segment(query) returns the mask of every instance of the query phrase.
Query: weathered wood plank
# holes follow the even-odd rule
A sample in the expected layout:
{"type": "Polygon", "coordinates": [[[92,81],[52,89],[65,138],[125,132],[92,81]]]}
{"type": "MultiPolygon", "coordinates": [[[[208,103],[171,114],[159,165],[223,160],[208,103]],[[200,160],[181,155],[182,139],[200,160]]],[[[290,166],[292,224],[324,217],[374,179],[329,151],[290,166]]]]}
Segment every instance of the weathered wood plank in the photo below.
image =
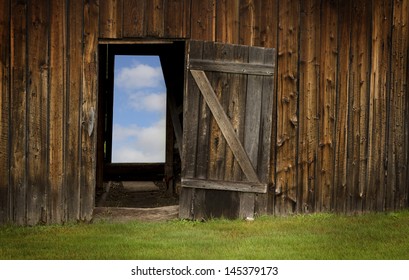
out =
{"type": "Polygon", "coordinates": [[[29,19],[28,26],[28,77],[29,81],[28,88],[28,146],[28,162],[27,179],[28,183],[27,188],[27,224],[30,225],[47,222],[47,206],[46,202],[48,167],[48,160],[47,156],[48,148],[48,75],[49,70],[48,59],[49,52],[48,49],[48,2],[47,0],[40,0],[42,1],[30,2],[28,6],[29,19]]]}
{"type": "Polygon", "coordinates": [[[270,0],[268,1],[262,1],[261,4],[259,17],[260,21],[260,40],[259,44],[254,44],[257,45],[268,48],[277,48],[278,16],[278,6],[279,0],[270,0]]]}
{"type": "Polygon", "coordinates": [[[385,209],[385,191],[386,161],[386,147],[387,143],[386,139],[387,129],[387,106],[388,92],[390,85],[390,75],[388,75],[390,67],[390,48],[389,39],[391,35],[391,2],[374,2],[372,8],[372,56],[370,84],[369,109],[369,124],[368,128],[369,134],[368,175],[367,204],[366,209],[381,211],[385,209]]]}
{"type": "Polygon", "coordinates": [[[265,13],[261,11],[261,9],[263,4],[266,4],[260,1],[248,0],[242,0],[239,7],[240,11],[240,35],[239,42],[240,44],[253,46],[256,45],[260,45],[260,22],[261,16],[265,13]]]}
{"type": "Polygon", "coordinates": [[[247,155],[237,136],[234,131],[228,118],[222,107],[218,101],[217,97],[208,79],[203,71],[191,70],[192,75],[200,89],[222,132],[226,140],[243,170],[249,181],[258,182],[258,177],[252,165],[250,160],[247,155]]]}
{"type": "Polygon", "coordinates": [[[147,25],[146,27],[145,15],[147,7],[146,0],[123,0],[123,37],[128,38],[134,37],[138,38],[139,37],[144,37],[146,34],[147,25]]]}
{"type": "MultiPolygon", "coordinates": [[[[226,110],[226,113],[230,120],[236,134],[241,143],[244,143],[245,123],[245,113],[247,93],[246,91],[247,75],[228,74],[227,76],[229,85],[228,90],[228,94],[229,98],[226,110]]],[[[230,149],[226,149],[225,158],[226,163],[224,176],[226,180],[238,181],[243,179],[243,172],[233,153],[230,149]]],[[[234,60],[238,62],[248,62],[249,48],[245,47],[236,47],[232,49],[234,60]]]]}
{"type": "Polygon", "coordinates": [[[80,216],[80,220],[91,221],[94,207],[96,167],[96,152],[97,100],[98,92],[97,79],[98,75],[97,60],[97,50],[98,42],[97,38],[98,30],[98,21],[99,15],[98,0],[86,0],[84,3],[84,42],[82,72],[82,86],[81,109],[81,173],[80,182],[81,186],[80,203],[81,211],[80,216]]]}
{"type": "Polygon", "coordinates": [[[191,39],[197,39],[211,41],[215,41],[215,18],[216,10],[214,4],[214,0],[204,0],[202,1],[195,1],[191,8],[191,39]]]}
{"type": "Polygon", "coordinates": [[[165,20],[164,24],[165,32],[164,36],[167,38],[190,38],[190,21],[191,5],[191,1],[185,0],[165,0],[164,6],[165,20]]]}
{"type": "Polygon", "coordinates": [[[272,76],[274,72],[274,67],[271,65],[266,65],[258,62],[250,63],[236,62],[222,61],[203,59],[204,60],[191,59],[190,62],[189,68],[193,70],[211,71],[218,72],[237,74],[242,74],[262,76],[272,76]]]}
{"type": "Polygon", "coordinates": [[[216,17],[216,42],[233,43],[239,43],[239,1],[235,0],[224,0],[222,1],[215,1],[216,17]]]}
{"type": "MultiPolygon", "coordinates": [[[[214,116],[209,109],[209,141],[208,179],[221,180],[225,179],[226,165],[226,150],[228,154],[230,148],[226,145],[226,140],[214,116]]],[[[228,80],[228,74],[224,73],[207,72],[207,78],[212,86],[217,97],[218,101],[225,112],[227,111],[230,95],[230,84],[228,80]]],[[[212,60],[221,60],[230,61],[233,57],[233,51],[231,47],[221,43],[205,42],[204,45],[203,58],[209,58],[212,60]]],[[[202,93],[203,102],[208,108],[208,105],[202,93]]]]}
{"type": "Polygon", "coordinates": [[[66,133],[65,153],[64,160],[65,178],[67,209],[66,217],[68,221],[80,220],[80,196],[81,192],[80,188],[81,168],[81,127],[80,112],[82,108],[81,97],[82,91],[83,73],[82,69],[83,49],[83,20],[84,14],[83,3],[79,1],[70,1],[68,7],[68,11],[67,50],[68,62],[67,69],[67,93],[65,135],[66,133]]]}
{"type": "Polygon", "coordinates": [[[10,119],[10,59],[10,1],[6,0],[0,0],[0,42],[2,42],[0,45],[0,178],[2,178],[0,181],[0,225],[9,221],[9,205],[10,207],[9,198],[9,188],[12,188],[9,184],[10,166],[9,167],[10,150],[9,139],[10,135],[9,131],[10,119]]]}
{"type": "Polygon", "coordinates": [[[317,187],[319,191],[317,193],[317,210],[328,211],[332,208],[331,203],[333,192],[334,149],[334,131],[336,91],[337,54],[337,5],[336,1],[325,1],[322,6],[321,11],[321,31],[323,35],[321,38],[321,50],[320,95],[319,99],[320,117],[320,121],[318,159],[318,170],[319,174],[317,182],[317,187]]]}
{"type": "Polygon", "coordinates": [[[386,210],[400,209],[408,206],[408,180],[406,171],[408,167],[408,148],[405,144],[405,137],[408,138],[408,131],[405,125],[408,121],[405,117],[405,110],[408,110],[407,104],[408,96],[408,54],[409,43],[408,42],[409,33],[408,29],[409,19],[409,6],[408,1],[401,1],[395,0],[393,10],[392,29],[392,36],[391,79],[391,85],[389,101],[389,105],[388,142],[388,161],[387,178],[386,205],[386,210]]]}
{"type": "Polygon", "coordinates": [[[122,34],[123,14],[124,13],[123,8],[123,0],[111,0],[109,1],[100,1],[99,4],[100,21],[99,26],[99,34],[100,38],[104,38],[117,39],[122,38],[122,34]]]}
{"type": "Polygon", "coordinates": [[[297,144],[298,116],[297,112],[298,102],[297,82],[299,77],[298,68],[298,41],[300,9],[299,2],[287,0],[280,3],[279,19],[278,50],[277,72],[278,70],[277,85],[277,139],[276,188],[276,213],[286,213],[294,211],[296,200],[296,175],[297,153],[297,144]]]}
{"type": "Polygon", "coordinates": [[[349,58],[350,56],[351,33],[352,7],[352,0],[347,0],[344,5],[339,5],[339,14],[338,51],[339,54],[338,59],[339,68],[338,69],[338,85],[337,89],[338,93],[336,119],[336,125],[335,156],[334,183],[334,192],[335,196],[334,201],[334,209],[336,212],[347,213],[346,203],[349,198],[347,195],[347,182],[348,174],[347,163],[348,153],[347,155],[349,134],[348,135],[349,117],[351,115],[350,100],[350,88],[349,84],[350,70],[350,60],[345,58],[349,58]]]}
{"type": "MultiPolygon", "coordinates": [[[[272,167],[271,162],[272,158],[271,147],[275,141],[272,140],[273,132],[273,123],[275,122],[273,119],[273,108],[275,104],[274,86],[274,74],[273,76],[263,77],[263,81],[262,102],[260,122],[261,122],[260,131],[260,148],[258,154],[258,166],[257,170],[258,176],[261,182],[271,184],[271,175],[272,167]]],[[[268,194],[262,195],[257,195],[256,198],[255,213],[258,215],[264,215],[268,213],[268,194]]],[[[271,49],[265,50],[264,59],[264,63],[275,66],[276,54],[275,50],[271,49]]]]}
{"type": "Polygon", "coordinates": [[[146,2],[146,13],[145,17],[146,23],[146,36],[159,38],[163,37],[165,32],[164,23],[164,0],[150,0],[146,2]]]}
{"type": "Polygon", "coordinates": [[[66,112],[65,113],[66,95],[66,87],[67,83],[65,74],[65,70],[67,65],[65,53],[64,53],[66,41],[66,25],[67,23],[65,2],[59,1],[50,1],[50,53],[49,60],[50,68],[49,81],[50,85],[49,94],[49,148],[48,152],[49,162],[49,176],[48,205],[48,215],[47,219],[49,223],[60,223],[64,221],[65,196],[64,195],[64,167],[64,153],[65,133],[64,128],[66,112]]]}
{"type": "Polygon", "coordinates": [[[318,126],[319,115],[318,108],[319,86],[320,67],[319,69],[321,47],[320,28],[320,0],[309,0],[302,2],[301,10],[300,65],[300,72],[299,119],[299,138],[298,177],[297,200],[297,211],[307,213],[315,210],[315,197],[317,172],[318,134],[319,124],[318,126]]]}
{"type": "MultiPolygon", "coordinates": [[[[181,180],[184,188],[199,188],[204,189],[221,190],[232,191],[252,193],[267,193],[267,184],[263,183],[253,182],[245,182],[231,181],[211,180],[205,179],[207,180],[193,179],[185,178],[181,180]]],[[[254,202],[254,196],[253,199],[254,202]]]]}
{"type": "Polygon", "coordinates": [[[350,108],[351,112],[351,137],[352,142],[347,143],[354,148],[350,154],[353,159],[351,168],[350,176],[351,180],[348,184],[349,191],[351,199],[351,206],[356,211],[361,211],[368,198],[365,189],[367,185],[367,168],[368,146],[368,110],[369,82],[370,40],[371,36],[370,31],[370,20],[371,8],[366,1],[355,1],[353,5],[353,17],[351,39],[351,57],[350,70],[351,102],[350,108]]]}
{"type": "Polygon", "coordinates": [[[10,105],[11,109],[10,119],[11,123],[10,128],[11,133],[10,138],[10,183],[11,201],[10,205],[11,209],[11,220],[17,224],[22,225],[26,224],[27,198],[27,144],[27,67],[26,63],[27,55],[27,5],[26,1],[20,1],[11,3],[11,91],[10,105]]]}
{"type": "MultiPolygon", "coordinates": [[[[193,178],[197,176],[196,169],[197,153],[198,145],[199,123],[200,93],[195,84],[193,77],[190,75],[188,70],[185,71],[185,83],[183,105],[183,134],[182,157],[182,178],[193,178]]],[[[196,197],[196,192],[194,189],[182,188],[179,202],[180,208],[179,217],[183,219],[195,219],[196,197]]],[[[187,45],[187,53],[188,57],[201,58],[203,50],[203,42],[197,41],[190,41],[187,45]]],[[[204,193],[199,195],[202,202],[204,199],[204,193]]]]}

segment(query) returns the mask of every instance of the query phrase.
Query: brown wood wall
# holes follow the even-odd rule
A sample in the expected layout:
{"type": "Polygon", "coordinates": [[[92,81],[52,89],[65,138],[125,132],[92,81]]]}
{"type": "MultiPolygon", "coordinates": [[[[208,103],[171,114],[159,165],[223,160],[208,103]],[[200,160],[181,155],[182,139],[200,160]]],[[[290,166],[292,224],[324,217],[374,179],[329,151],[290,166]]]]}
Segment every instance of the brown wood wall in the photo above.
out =
{"type": "Polygon", "coordinates": [[[0,223],[9,222],[20,224],[59,223],[69,220],[89,220],[92,215],[95,181],[95,162],[97,102],[97,39],[113,40],[198,39],[277,48],[275,120],[271,181],[273,185],[269,194],[268,212],[278,214],[319,211],[353,212],[390,210],[408,207],[409,185],[408,157],[409,151],[409,104],[408,37],[409,1],[403,0],[219,0],[111,0],[70,0],[0,0],[0,223]]]}

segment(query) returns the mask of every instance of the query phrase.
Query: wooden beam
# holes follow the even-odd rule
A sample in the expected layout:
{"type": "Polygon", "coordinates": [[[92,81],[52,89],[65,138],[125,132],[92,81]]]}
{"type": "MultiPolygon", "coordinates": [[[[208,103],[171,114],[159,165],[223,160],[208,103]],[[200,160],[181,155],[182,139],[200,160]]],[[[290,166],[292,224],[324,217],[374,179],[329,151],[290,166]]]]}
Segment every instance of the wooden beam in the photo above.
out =
{"type": "Polygon", "coordinates": [[[242,192],[249,193],[267,193],[267,184],[256,182],[238,182],[211,180],[205,179],[207,180],[196,179],[182,178],[182,187],[187,188],[211,189],[214,190],[222,190],[242,192]]]}
{"type": "Polygon", "coordinates": [[[190,70],[191,73],[204,97],[205,100],[209,107],[225,138],[248,180],[254,182],[259,182],[259,179],[251,162],[241,143],[236,134],[228,118],[222,107],[218,101],[217,97],[211,85],[204,72],[196,70],[190,70]]]}
{"type": "Polygon", "coordinates": [[[251,63],[229,62],[225,61],[203,60],[191,59],[189,67],[190,70],[198,70],[220,72],[227,73],[240,74],[255,75],[270,76],[274,75],[274,64],[268,65],[255,63],[251,63]]]}

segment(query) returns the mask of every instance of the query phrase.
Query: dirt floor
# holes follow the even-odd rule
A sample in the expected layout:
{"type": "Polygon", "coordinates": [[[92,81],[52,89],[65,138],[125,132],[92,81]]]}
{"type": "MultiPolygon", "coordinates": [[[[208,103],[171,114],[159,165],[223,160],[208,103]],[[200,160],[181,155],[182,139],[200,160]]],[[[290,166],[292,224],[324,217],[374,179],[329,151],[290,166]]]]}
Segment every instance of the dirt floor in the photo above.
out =
{"type": "Polygon", "coordinates": [[[162,182],[111,182],[104,183],[104,187],[99,190],[96,197],[96,207],[94,211],[94,220],[127,221],[135,220],[146,221],[154,221],[176,219],[178,216],[178,198],[176,194],[169,194],[164,187],[162,182]]]}

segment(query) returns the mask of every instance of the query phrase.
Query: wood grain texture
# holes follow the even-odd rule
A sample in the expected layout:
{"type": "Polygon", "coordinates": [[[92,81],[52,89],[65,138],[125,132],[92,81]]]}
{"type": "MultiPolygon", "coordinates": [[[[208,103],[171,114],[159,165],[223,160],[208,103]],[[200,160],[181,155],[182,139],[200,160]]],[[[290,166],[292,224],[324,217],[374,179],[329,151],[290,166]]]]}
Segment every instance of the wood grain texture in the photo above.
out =
{"type": "Polygon", "coordinates": [[[11,219],[15,224],[24,225],[27,221],[27,139],[27,82],[27,5],[26,1],[21,1],[17,2],[13,2],[11,6],[11,83],[11,96],[10,100],[11,112],[10,117],[11,121],[10,130],[10,184],[11,200],[10,204],[11,210],[11,219]]]}
{"type": "Polygon", "coordinates": [[[362,2],[353,2],[352,10],[351,43],[350,81],[349,79],[350,91],[350,122],[348,134],[349,138],[348,144],[349,148],[348,175],[348,192],[350,196],[347,207],[361,210],[367,197],[365,193],[365,187],[367,183],[368,131],[368,93],[370,80],[369,77],[370,35],[370,12],[371,7],[362,2]]]}
{"type": "Polygon", "coordinates": [[[99,15],[98,0],[86,0],[84,3],[84,43],[82,69],[82,85],[81,108],[81,163],[80,192],[80,219],[84,221],[90,221],[92,217],[94,202],[96,178],[96,154],[97,100],[98,92],[97,79],[98,75],[97,60],[97,50],[98,42],[97,38],[98,30],[98,19],[99,15]]]}
{"type": "Polygon", "coordinates": [[[164,29],[164,37],[169,38],[190,38],[190,28],[191,20],[190,22],[191,8],[191,1],[185,0],[164,0],[164,29]]]}
{"type": "Polygon", "coordinates": [[[296,195],[296,184],[297,146],[298,114],[297,110],[298,106],[298,91],[297,87],[298,77],[298,61],[299,27],[300,9],[299,2],[291,1],[283,1],[280,5],[279,18],[278,50],[277,72],[278,70],[277,85],[277,138],[276,143],[277,147],[276,178],[276,213],[287,213],[295,211],[296,195]]]}
{"type": "Polygon", "coordinates": [[[214,0],[205,0],[201,1],[195,1],[191,8],[191,39],[196,39],[211,41],[215,41],[215,19],[216,9],[214,0]]]}
{"type": "MultiPolygon", "coordinates": [[[[186,178],[181,180],[185,188],[191,188],[206,189],[217,190],[234,191],[238,192],[253,193],[267,193],[267,184],[246,182],[223,181],[207,180],[191,179],[186,178]]],[[[254,196],[253,199],[254,202],[254,196]]]]}
{"type": "Polygon", "coordinates": [[[50,1],[50,34],[49,81],[50,85],[49,92],[49,148],[48,152],[49,164],[49,180],[47,221],[50,223],[60,223],[64,221],[65,196],[64,189],[64,159],[65,129],[64,131],[66,113],[64,104],[66,104],[66,69],[67,63],[65,53],[66,35],[66,27],[67,21],[66,14],[67,8],[65,4],[59,1],[50,1]]]}
{"type": "Polygon", "coordinates": [[[321,30],[320,1],[314,0],[303,1],[301,8],[300,67],[300,71],[299,120],[299,135],[298,178],[297,201],[297,211],[307,213],[315,210],[317,170],[318,146],[319,112],[318,113],[319,82],[320,68],[319,69],[321,45],[320,41],[321,30]]]}
{"type": "Polygon", "coordinates": [[[147,6],[146,0],[123,0],[123,38],[130,37],[144,37],[146,33],[147,23],[145,17],[147,6]]]}
{"type": "Polygon", "coordinates": [[[344,5],[339,5],[338,47],[338,68],[337,103],[335,141],[335,158],[334,181],[334,211],[344,213],[347,211],[346,205],[349,198],[347,191],[347,181],[349,176],[347,167],[348,153],[349,123],[349,116],[351,115],[350,104],[351,95],[349,78],[350,76],[350,59],[345,59],[350,57],[351,33],[351,22],[353,17],[352,12],[352,0],[347,0],[344,5]]]}
{"type": "Polygon", "coordinates": [[[388,152],[388,161],[386,197],[386,210],[391,210],[400,209],[408,205],[407,181],[408,157],[407,147],[408,129],[404,124],[408,122],[408,119],[405,120],[405,113],[409,108],[407,107],[408,93],[408,53],[409,45],[408,41],[409,33],[408,28],[409,12],[409,6],[408,1],[401,1],[395,0],[393,10],[392,26],[391,73],[391,86],[388,109],[389,113],[388,134],[388,152]]]}
{"type": "Polygon", "coordinates": [[[11,188],[9,180],[10,170],[9,162],[10,156],[10,147],[9,140],[10,134],[9,130],[10,122],[10,1],[6,0],[0,0],[0,41],[2,42],[0,45],[0,179],[0,225],[10,221],[9,212],[10,203],[9,198],[9,189],[11,188]]]}
{"type": "Polygon", "coordinates": [[[83,36],[84,30],[83,31],[84,10],[83,3],[78,1],[69,1],[68,9],[67,52],[68,59],[67,72],[67,90],[66,117],[65,132],[66,136],[65,157],[64,156],[65,164],[65,177],[67,209],[67,220],[74,221],[80,220],[81,200],[80,202],[81,190],[80,180],[81,176],[81,126],[82,128],[80,116],[82,105],[81,97],[82,93],[83,73],[82,69],[83,53],[83,46],[84,40],[83,36]]]}
{"type": "Polygon", "coordinates": [[[48,159],[47,155],[48,145],[48,85],[49,69],[48,58],[49,54],[48,45],[48,32],[49,20],[48,0],[41,0],[43,1],[30,2],[28,6],[28,78],[29,82],[28,87],[28,158],[27,213],[27,224],[30,225],[47,222],[47,210],[46,196],[48,189],[48,182],[47,178],[48,172],[48,159]]]}
{"type": "Polygon", "coordinates": [[[316,209],[322,211],[328,211],[333,208],[331,204],[333,200],[333,185],[334,153],[334,139],[336,95],[337,59],[338,54],[337,45],[337,32],[338,28],[337,9],[337,1],[324,1],[321,7],[321,31],[324,35],[320,37],[321,41],[320,62],[321,66],[320,77],[319,113],[320,119],[318,159],[318,167],[319,177],[317,181],[316,204],[316,209]]]}
{"type": "Polygon", "coordinates": [[[123,0],[113,0],[107,1],[101,0],[103,1],[99,1],[99,12],[100,16],[99,23],[99,37],[104,38],[117,39],[122,38],[123,22],[123,13],[124,15],[123,6],[123,0]]]}
{"type": "Polygon", "coordinates": [[[222,0],[220,1],[215,1],[216,8],[216,13],[215,17],[216,21],[216,29],[215,31],[216,41],[235,44],[239,43],[239,1],[235,0],[222,0]]]}
{"type": "Polygon", "coordinates": [[[385,210],[385,181],[387,164],[386,151],[387,120],[388,116],[387,109],[389,95],[390,77],[390,45],[388,41],[391,35],[391,23],[392,17],[391,2],[374,2],[372,8],[373,27],[372,30],[372,64],[370,81],[371,83],[369,101],[369,124],[368,128],[369,134],[368,175],[367,204],[366,209],[381,211],[385,210]]]}

